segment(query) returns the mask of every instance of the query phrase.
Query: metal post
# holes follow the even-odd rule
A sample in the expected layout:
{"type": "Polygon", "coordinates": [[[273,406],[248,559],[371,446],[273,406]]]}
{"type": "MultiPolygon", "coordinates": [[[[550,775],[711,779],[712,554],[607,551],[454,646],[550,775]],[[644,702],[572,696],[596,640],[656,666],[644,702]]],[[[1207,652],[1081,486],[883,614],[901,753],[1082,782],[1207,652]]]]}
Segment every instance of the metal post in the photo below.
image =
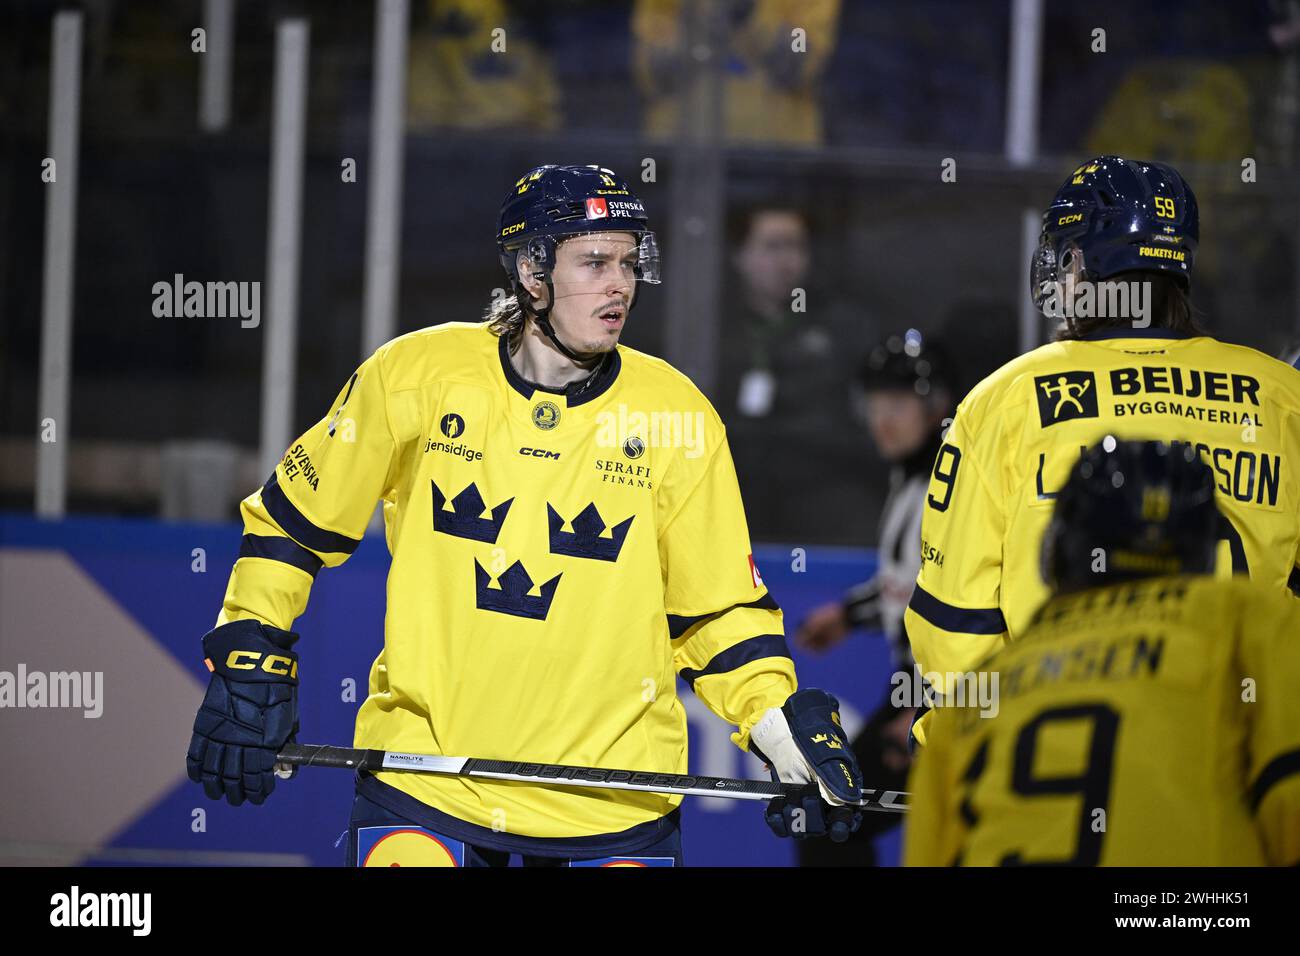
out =
{"type": "Polygon", "coordinates": [[[401,256],[400,242],[406,76],[409,13],[407,0],[379,0],[376,9],[371,135],[368,170],[368,192],[362,353],[365,357],[394,336],[397,328],[397,295],[401,256]]]}
{"type": "Polygon", "coordinates": [[[722,143],[723,87],[720,63],[724,60],[726,39],[711,17],[712,3],[692,0],[683,6],[683,38],[689,66],[681,103],[679,145],[674,155],[670,193],[671,223],[667,241],[665,344],[666,357],[707,393],[716,379],[723,236],[721,225],[725,210],[725,156],[722,143]]]}
{"type": "Polygon", "coordinates": [[[53,18],[49,120],[50,157],[54,160],[54,180],[45,184],[47,188],[38,418],[35,511],[42,518],[62,518],[66,509],[66,482],[71,374],[72,311],[74,286],[82,39],[82,13],[61,11],[53,18]]]}
{"type": "Polygon", "coordinates": [[[1036,249],[1041,229],[1041,212],[1032,208],[1025,208],[1021,216],[1021,253],[1020,283],[1017,299],[1019,303],[1019,348],[1022,353],[1033,349],[1042,344],[1044,327],[1047,320],[1030,298],[1030,277],[1031,259],[1036,249]]]}
{"type": "MultiPolygon", "coordinates": [[[[1008,162],[1014,167],[1026,167],[1034,162],[1038,153],[1038,127],[1043,9],[1042,0],[1012,0],[1011,9],[1005,139],[1005,152],[1008,162]]],[[[1030,259],[1036,249],[1039,232],[1038,210],[1026,207],[1022,212],[1021,270],[1022,280],[1016,299],[1019,303],[1019,347],[1023,353],[1041,344],[1043,319],[1028,297],[1030,259]]]]}
{"type": "Polygon", "coordinates": [[[200,60],[199,126],[202,131],[211,133],[223,131],[229,123],[232,57],[234,38],[234,0],[204,0],[203,19],[206,36],[206,51],[200,60]]]}
{"type": "Polygon", "coordinates": [[[300,254],[301,209],[309,37],[309,25],[305,19],[286,19],[277,28],[273,110],[266,279],[268,287],[266,333],[261,402],[261,446],[259,459],[266,472],[273,468],[292,438],[293,401],[296,371],[297,312],[300,254]]]}
{"type": "Polygon", "coordinates": [[[1043,14],[1042,0],[1012,0],[1010,26],[1011,30],[1006,107],[1005,150],[1008,160],[1015,166],[1026,166],[1036,158],[1038,149],[1038,121],[1043,14]]]}

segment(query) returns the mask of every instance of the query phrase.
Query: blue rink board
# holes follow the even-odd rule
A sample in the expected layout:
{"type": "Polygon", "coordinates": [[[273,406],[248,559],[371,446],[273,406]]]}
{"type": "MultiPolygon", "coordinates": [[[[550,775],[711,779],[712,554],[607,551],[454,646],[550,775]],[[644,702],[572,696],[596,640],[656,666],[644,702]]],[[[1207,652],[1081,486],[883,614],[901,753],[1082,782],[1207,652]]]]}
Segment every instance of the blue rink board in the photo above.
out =
{"type": "MultiPolygon", "coordinates": [[[[20,515],[0,515],[0,547],[56,549],[64,551],[203,685],[207,679],[198,640],[213,624],[242,532],[237,524],[203,525],[109,518],[73,518],[51,523],[20,515]],[[195,548],[205,549],[206,573],[191,570],[195,548]]],[[[204,798],[196,786],[184,781],[119,833],[110,845],[204,851],[219,850],[302,854],[318,865],[338,865],[343,851],[334,844],[346,827],[352,792],[348,773],[319,771],[282,783],[264,806],[235,808],[204,798]],[[191,833],[191,813],[199,805],[207,811],[207,833],[191,833]]],[[[387,552],[381,535],[369,535],[342,569],[322,570],[305,614],[294,625],[303,638],[298,647],[312,676],[300,689],[302,741],[350,744],[356,705],[339,701],[342,680],[353,677],[363,699],[370,664],[381,646],[387,552]]],[[[686,798],[683,811],[684,856],[688,865],[788,865],[793,862],[793,846],[772,836],[762,821],[761,803],[686,798]]],[[[855,549],[807,549],[803,571],[796,571],[792,548],[768,545],[756,548],[755,560],[768,587],[784,609],[788,635],[811,607],[837,597],[874,571],[875,552],[855,549]]],[[[801,685],[827,688],[842,700],[849,730],[876,707],[887,686],[890,667],[886,644],[879,634],[859,634],[825,656],[811,656],[793,649],[801,685]]],[[[677,690],[688,703],[692,771],[757,776],[756,763],[725,741],[726,727],[715,717],[702,713],[684,683],[677,690]]],[[[899,829],[876,841],[881,863],[898,862],[899,829]]]]}

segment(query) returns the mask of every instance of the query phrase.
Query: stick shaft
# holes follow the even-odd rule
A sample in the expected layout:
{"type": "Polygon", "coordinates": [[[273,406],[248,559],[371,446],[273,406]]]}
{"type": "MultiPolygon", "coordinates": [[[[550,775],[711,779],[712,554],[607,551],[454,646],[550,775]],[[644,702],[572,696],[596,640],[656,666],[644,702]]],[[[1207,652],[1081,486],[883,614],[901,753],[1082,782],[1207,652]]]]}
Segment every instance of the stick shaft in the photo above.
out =
{"type": "MultiPolygon", "coordinates": [[[[280,764],[372,771],[398,771],[507,780],[563,786],[589,787],[760,801],[767,801],[779,796],[796,797],[805,789],[799,785],[747,779],[620,770],[527,762],[429,755],[316,745],[286,744],[276,758],[280,764]]],[[[865,790],[861,809],[885,812],[904,812],[907,808],[909,795],[901,791],[865,790]]]]}

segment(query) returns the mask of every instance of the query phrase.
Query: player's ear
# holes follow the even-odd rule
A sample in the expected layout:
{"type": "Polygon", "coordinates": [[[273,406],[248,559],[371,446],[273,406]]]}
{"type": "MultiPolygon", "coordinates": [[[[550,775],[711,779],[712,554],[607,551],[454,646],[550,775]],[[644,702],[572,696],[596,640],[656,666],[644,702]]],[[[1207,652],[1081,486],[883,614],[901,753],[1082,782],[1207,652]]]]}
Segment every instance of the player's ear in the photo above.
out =
{"type": "Polygon", "coordinates": [[[517,258],[517,268],[520,282],[533,299],[541,299],[544,295],[545,285],[540,279],[536,278],[533,260],[521,251],[517,258]]]}

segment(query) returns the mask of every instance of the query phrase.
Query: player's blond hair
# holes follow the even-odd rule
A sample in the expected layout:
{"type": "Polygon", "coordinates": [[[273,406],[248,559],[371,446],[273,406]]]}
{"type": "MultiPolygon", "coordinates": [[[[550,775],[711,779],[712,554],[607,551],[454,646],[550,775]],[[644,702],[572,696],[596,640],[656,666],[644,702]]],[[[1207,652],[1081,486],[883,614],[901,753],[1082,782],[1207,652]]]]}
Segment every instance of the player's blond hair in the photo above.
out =
{"type": "Polygon", "coordinates": [[[484,312],[484,320],[492,334],[499,336],[504,335],[513,340],[523,331],[527,316],[516,295],[506,295],[504,296],[495,296],[484,312]]]}

